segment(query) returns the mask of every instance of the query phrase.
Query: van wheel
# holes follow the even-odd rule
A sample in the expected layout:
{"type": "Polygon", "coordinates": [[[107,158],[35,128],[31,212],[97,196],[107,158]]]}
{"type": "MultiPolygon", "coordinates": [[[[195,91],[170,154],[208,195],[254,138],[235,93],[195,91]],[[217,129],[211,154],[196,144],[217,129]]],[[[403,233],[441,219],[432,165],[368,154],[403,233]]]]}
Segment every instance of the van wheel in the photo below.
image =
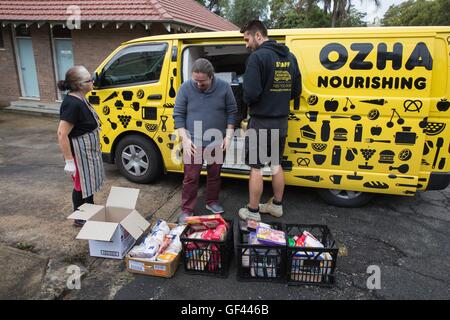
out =
{"type": "Polygon", "coordinates": [[[141,136],[132,135],[124,137],[117,145],[115,153],[115,159],[116,165],[122,175],[132,182],[144,184],[155,181],[163,171],[162,159],[160,154],[156,147],[147,139],[141,136]]]}
{"type": "Polygon", "coordinates": [[[318,192],[321,198],[327,203],[335,206],[342,207],[360,207],[366,205],[372,198],[374,194],[363,192],[346,190],[324,189],[319,189],[318,192]]]}

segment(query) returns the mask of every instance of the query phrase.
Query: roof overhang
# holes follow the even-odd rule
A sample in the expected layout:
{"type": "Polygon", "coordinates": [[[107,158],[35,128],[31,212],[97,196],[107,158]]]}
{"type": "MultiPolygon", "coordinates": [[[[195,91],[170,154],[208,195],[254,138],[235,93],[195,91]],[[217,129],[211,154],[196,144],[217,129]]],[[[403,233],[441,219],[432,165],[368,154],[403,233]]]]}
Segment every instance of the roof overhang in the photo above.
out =
{"type": "MultiPolygon", "coordinates": [[[[76,24],[69,26],[73,29],[81,29],[81,26],[86,26],[90,29],[96,26],[100,26],[105,29],[108,26],[115,26],[116,30],[126,25],[131,30],[135,28],[136,26],[141,25],[147,30],[151,30],[152,25],[159,24],[163,26],[168,33],[177,32],[187,33],[196,31],[211,31],[198,26],[194,26],[179,22],[175,22],[171,20],[165,21],[161,20],[149,21],[131,21],[91,20],[93,21],[83,20],[78,27],[76,24]]],[[[9,25],[15,27],[25,24],[26,28],[33,26],[40,28],[47,24],[51,29],[55,26],[63,26],[63,28],[67,28],[67,20],[42,21],[26,20],[4,20],[0,19],[0,24],[3,28],[9,25]]]]}

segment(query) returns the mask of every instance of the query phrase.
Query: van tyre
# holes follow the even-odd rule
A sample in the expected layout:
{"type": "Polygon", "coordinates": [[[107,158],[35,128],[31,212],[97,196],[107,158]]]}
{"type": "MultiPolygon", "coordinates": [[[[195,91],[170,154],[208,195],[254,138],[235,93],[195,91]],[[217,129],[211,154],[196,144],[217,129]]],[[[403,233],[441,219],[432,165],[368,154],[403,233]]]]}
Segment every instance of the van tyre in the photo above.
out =
{"type": "Polygon", "coordinates": [[[122,175],[132,182],[143,184],[149,183],[155,181],[160,176],[163,171],[163,164],[161,156],[158,149],[156,147],[150,140],[144,137],[135,135],[130,135],[122,139],[117,145],[115,153],[115,163],[122,175]]]}
{"type": "Polygon", "coordinates": [[[364,192],[344,190],[324,189],[319,189],[318,192],[320,197],[328,204],[340,207],[345,207],[352,208],[361,207],[367,204],[373,198],[373,194],[364,192]]]}

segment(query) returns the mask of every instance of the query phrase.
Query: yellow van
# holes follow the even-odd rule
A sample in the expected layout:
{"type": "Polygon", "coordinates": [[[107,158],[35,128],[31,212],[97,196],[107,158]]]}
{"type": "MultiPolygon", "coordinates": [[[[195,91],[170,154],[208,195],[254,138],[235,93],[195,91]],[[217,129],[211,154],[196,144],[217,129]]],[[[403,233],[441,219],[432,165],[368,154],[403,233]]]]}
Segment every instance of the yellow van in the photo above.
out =
{"type": "MultiPolygon", "coordinates": [[[[292,101],[287,142],[283,164],[287,185],[317,187],[325,201],[334,205],[352,207],[364,205],[374,193],[413,195],[419,190],[438,190],[446,188],[450,181],[450,149],[449,145],[450,115],[450,27],[403,27],[398,28],[293,29],[287,30],[268,30],[270,38],[286,44],[297,57],[302,75],[302,93],[300,101],[292,101]]],[[[210,32],[206,33],[174,34],[141,38],[123,43],[96,69],[94,87],[88,98],[100,116],[102,123],[102,149],[105,161],[116,164],[121,173],[133,182],[146,183],[153,181],[163,172],[183,172],[180,147],[172,116],[177,91],[183,81],[189,80],[191,67],[196,58],[205,57],[213,63],[217,76],[229,82],[236,97],[239,111],[238,127],[245,127],[247,109],[242,100],[242,78],[248,53],[240,32],[210,32]]],[[[237,134],[226,156],[222,176],[248,179],[249,168],[242,162],[243,134],[237,134]]],[[[265,173],[270,180],[268,167],[265,173]]]]}

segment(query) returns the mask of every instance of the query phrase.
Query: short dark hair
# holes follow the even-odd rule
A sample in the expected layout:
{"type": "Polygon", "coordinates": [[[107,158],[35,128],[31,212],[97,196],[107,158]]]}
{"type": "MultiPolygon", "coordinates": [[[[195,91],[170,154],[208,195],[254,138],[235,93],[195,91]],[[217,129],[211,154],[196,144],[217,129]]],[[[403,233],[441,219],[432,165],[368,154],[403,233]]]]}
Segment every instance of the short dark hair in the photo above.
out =
{"type": "Polygon", "coordinates": [[[268,35],[267,29],[263,23],[259,20],[251,20],[243,26],[240,30],[241,33],[244,33],[248,31],[250,34],[254,36],[256,33],[256,32],[260,32],[263,37],[267,37],[268,35]]]}
{"type": "Polygon", "coordinates": [[[210,61],[206,59],[202,58],[198,58],[194,63],[192,67],[192,73],[202,73],[207,74],[209,78],[213,78],[212,77],[214,74],[214,68],[210,61]]]}

